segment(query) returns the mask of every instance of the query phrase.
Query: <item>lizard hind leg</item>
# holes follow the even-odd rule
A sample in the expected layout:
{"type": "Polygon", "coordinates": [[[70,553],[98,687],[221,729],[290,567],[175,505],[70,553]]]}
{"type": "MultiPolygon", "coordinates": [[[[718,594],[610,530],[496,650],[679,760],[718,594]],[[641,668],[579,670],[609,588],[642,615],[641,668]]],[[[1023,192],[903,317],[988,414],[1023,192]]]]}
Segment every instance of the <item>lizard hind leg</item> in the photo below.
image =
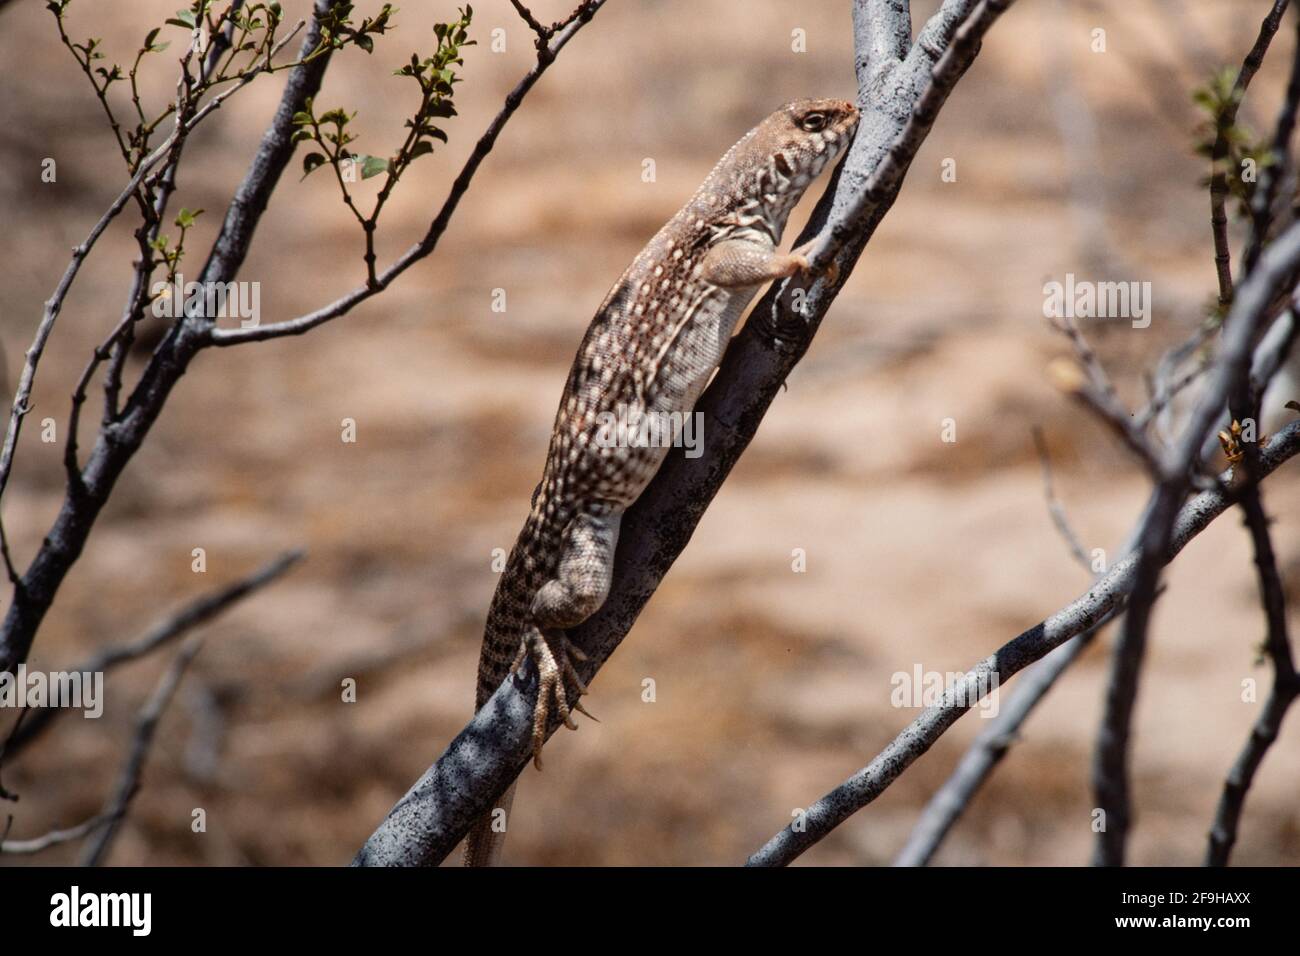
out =
{"type": "Polygon", "coordinates": [[[532,748],[534,763],[538,770],[542,768],[541,754],[550,720],[552,700],[563,725],[572,730],[578,729],[571,715],[575,710],[596,720],[582,705],[579,698],[587,693],[587,687],[573,665],[573,660],[583,661],[588,657],[561,631],[549,630],[545,632],[532,625],[526,633],[511,669],[516,674],[526,658],[530,656],[537,667],[539,683],[532,730],[532,748]],[[575,692],[570,703],[570,692],[566,685],[571,683],[575,692]]]}
{"type": "Polygon", "coordinates": [[[552,699],[565,726],[576,730],[572,710],[592,717],[578,699],[588,691],[573,663],[587,657],[565,634],[565,629],[577,626],[593,614],[604,602],[609,592],[621,515],[608,512],[583,512],[575,517],[565,530],[563,549],[554,577],[540,588],[528,613],[532,623],[526,631],[512,670],[516,670],[529,653],[537,665],[540,683],[533,727],[534,765],[541,767],[540,751],[546,735],[552,699]]]}

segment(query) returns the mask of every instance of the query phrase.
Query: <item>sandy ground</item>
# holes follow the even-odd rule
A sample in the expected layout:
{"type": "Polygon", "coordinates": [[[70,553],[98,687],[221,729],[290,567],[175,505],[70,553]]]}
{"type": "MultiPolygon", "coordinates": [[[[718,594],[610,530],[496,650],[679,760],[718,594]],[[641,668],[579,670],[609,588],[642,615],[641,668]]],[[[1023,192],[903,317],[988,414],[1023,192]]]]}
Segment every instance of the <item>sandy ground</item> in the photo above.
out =
{"type": "MultiPolygon", "coordinates": [[[[996,28],[914,164],[902,194],[751,447],[589,699],[601,721],[551,741],[546,772],[524,777],[507,856],[527,864],[729,864],[741,861],[801,808],[868,761],[915,713],[889,703],[895,672],[963,670],[1087,585],[1049,521],[1030,428],[1046,430],[1060,494],[1087,547],[1116,549],[1142,506],[1146,481],[1108,434],[1051,388],[1043,369],[1066,349],[1042,319],[1042,283],[1069,273],[1153,283],[1152,326],[1088,328],[1129,400],[1142,399],[1141,368],[1200,322],[1214,283],[1202,160],[1192,154],[1190,89],[1215,65],[1241,59],[1265,6],[1263,2],[1020,3],[996,28]],[[1080,182],[1100,185],[1106,201],[1091,227],[1069,200],[1080,182]],[[1088,253],[1100,235],[1112,272],[1097,273],[1088,253]],[[1092,118],[1094,151],[1067,136],[1092,118]],[[1107,31],[1107,53],[1089,51],[1092,29],[1107,31]],[[957,181],[942,181],[944,159],[956,159],[957,181]]],[[[303,338],[210,353],[196,361],[124,478],[38,638],[32,667],[63,668],[292,546],[309,550],[302,567],[206,629],[207,644],[162,724],[143,787],[110,860],[120,864],[341,864],[468,718],[494,548],[509,547],[540,471],[554,406],[575,346],[608,285],[739,135],[781,102],[802,95],[853,96],[847,3],[612,2],[564,53],[507,128],[434,255],[355,313],[303,338]],[[357,678],[357,702],[340,701],[339,680],[357,678]],[[791,52],[791,30],[806,30],[807,53],[791,52]],[[357,442],[340,441],[342,419],[357,421],[357,442]],[[207,550],[206,573],[190,570],[194,547],[207,550]],[[191,833],[191,811],[202,807],[208,831],[191,833]],[[506,289],[507,311],[491,311],[494,289],[506,289]]],[[[1215,523],[1177,562],[1156,615],[1136,719],[1134,863],[1198,863],[1221,783],[1260,706],[1240,700],[1243,679],[1268,680],[1256,654],[1263,632],[1245,532],[1234,514],[1215,523]]],[[[23,3],[0,16],[2,256],[0,328],[10,389],[36,321],[68,255],[125,179],[95,102],[39,3],[23,3]],[[39,182],[42,158],[57,159],[58,183],[39,182]]],[[[1079,864],[1091,851],[1089,770],[1111,634],[1057,686],[938,856],[941,864],[1079,864]]],[[[133,716],[165,663],[157,658],[112,672],[102,720],[65,719],[42,744],[4,768],[17,839],[78,822],[101,808],[129,743],[133,716]]],[[[292,317],[327,302],[361,280],[361,235],[325,175],[282,181],[241,278],[261,283],[263,322],[292,317]]],[[[529,62],[529,37],[503,0],[483,0],[477,11],[449,145],[402,181],[380,231],[381,263],[420,235],[475,138],[529,62]],[[492,28],[506,29],[507,52],[488,49],[492,28]]],[[[185,265],[195,270],[279,96],[279,79],[261,80],[232,100],[193,140],[175,207],[205,208],[185,265]]],[[[362,150],[391,150],[411,97],[393,71],[452,4],[408,3],[374,53],[339,56],[318,102],[356,110],[362,150]]],[[[125,220],[103,239],[68,302],[37,382],[34,418],[64,415],[73,378],[120,310],[133,243],[125,220]]],[[[982,722],[969,715],[876,802],[804,857],[808,864],[887,864],[982,722]]],[[[1291,719],[1251,792],[1236,862],[1293,865],[1300,859],[1300,722],[1291,719]]],[[[29,560],[61,500],[61,448],[28,423],[4,513],[17,556],[29,560]]],[[[120,59],[177,4],[139,0],[111,18],[78,1],[69,20],[120,59]]],[[[1267,500],[1295,604],[1299,490],[1289,469],[1269,482],[1267,500]]],[[[1276,102],[1293,42],[1284,30],[1244,112],[1260,126],[1276,102]]],[[[174,80],[156,66],[145,96],[159,104],[174,80]]]]}

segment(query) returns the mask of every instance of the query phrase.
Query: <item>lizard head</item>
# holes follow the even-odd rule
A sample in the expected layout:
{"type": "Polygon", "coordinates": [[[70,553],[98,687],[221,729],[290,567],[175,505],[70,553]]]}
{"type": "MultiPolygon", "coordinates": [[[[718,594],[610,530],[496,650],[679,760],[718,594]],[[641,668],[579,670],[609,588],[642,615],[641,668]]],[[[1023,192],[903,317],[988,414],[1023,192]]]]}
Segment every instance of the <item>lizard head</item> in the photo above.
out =
{"type": "Polygon", "coordinates": [[[799,99],[786,104],[753,128],[724,156],[696,196],[716,214],[712,227],[714,241],[742,234],[759,232],[778,244],[789,215],[805,191],[823,170],[834,164],[850,145],[861,115],[852,103],[837,99],[799,99]],[[728,207],[721,216],[716,204],[720,202],[728,207]]]}
{"type": "Polygon", "coordinates": [[[789,188],[799,194],[828,166],[832,165],[847,150],[861,118],[858,110],[851,102],[835,99],[799,99],[785,105],[761,123],[755,138],[774,163],[775,171],[790,182],[789,188]]]}

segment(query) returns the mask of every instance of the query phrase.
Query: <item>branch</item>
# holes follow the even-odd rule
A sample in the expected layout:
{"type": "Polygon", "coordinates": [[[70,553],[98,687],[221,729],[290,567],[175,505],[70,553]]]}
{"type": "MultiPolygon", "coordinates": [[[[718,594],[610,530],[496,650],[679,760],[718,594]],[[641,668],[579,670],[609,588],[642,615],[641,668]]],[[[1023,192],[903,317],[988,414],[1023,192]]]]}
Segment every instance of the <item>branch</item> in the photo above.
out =
{"type": "Polygon", "coordinates": [[[501,131],[532,88],[560,51],[603,5],[606,0],[584,0],[575,13],[575,18],[539,50],[537,61],[507,97],[504,105],[483,134],[461,170],[425,236],[376,278],[375,282],[359,286],[332,303],[305,315],[278,323],[248,328],[212,329],[207,337],[211,345],[226,346],[302,334],[324,323],[347,314],[357,305],[382,291],[411,266],[433,252],[482,162],[492,150],[501,131]]]}
{"type": "Polygon", "coordinates": [[[1234,124],[1241,100],[1261,64],[1273,37],[1276,33],[1289,0],[1274,0],[1272,8],[1262,23],[1255,43],[1245,59],[1235,81],[1230,99],[1217,119],[1217,134],[1211,155],[1212,162],[1210,192],[1211,204],[1211,224],[1215,250],[1215,263],[1219,289],[1219,307],[1225,311],[1231,303],[1234,293],[1230,262],[1231,256],[1227,233],[1226,199],[1228,195],[1227,174],[1223,168],[1229,155],[1228,129],[1234,124]]]}
{"type": "Polygon", "coordinates": [[[143,160],[126,186],[94,226],[85,240],[74,248],[72,257],[52,295],[45,304],[43,314],[32,343],[27,350],[3,445],[0,449],[0,498],[5,491],[12,468],[13,457],[22,422],[30,409],[30,398],[40,360],[65,299],[85,260],[110,223],[116,218],[154,167],[205,118],[221,106],[223,102],[261,73],[269,70],[269,57],[266,65],[259,66],[241,75],[235,85],[212,98],[188,120],[178,113],[172,134],[143,160]]]}
{"type": "Polygon", "coordinates": [[[1259,182],[1250,202],[1251,227],[1249,239],[1243,259],[1243,272],[1247,274],[1253,269],[1266,240],[1273,221],[1273,208],[1279,185],[1290,164],[1290,143],[1295,127],[1297,112],[1300,107],[1300,16],[1297,16],[1292,64],[1283,104],[1277,116],[1271,150],[1271,162],[1265,164],[1260,173],[1259,182]]]}
{"type": "MultiPolygon", "coordinates": [[[[751,318],[729,345],[720,368],[695,407],[711,437],[700,457],[687,459],[679,448],[672,450],[645,491],[624,515],[610,591],[602,608],[568,635],[589,657],[577,668],[587,684],[630,630],[644,606],[687,543],[703,513],[756,432],[765,413],[802,355],[875,229],[896,198],[903,173],[935,117],[918,124],[914,113],[927,104],[938,110],[956,77],[949,71],[918,69],[904,60],[858,92],[858,105],[864,115],[855,140],[795,245],[814,239],[832,218],[842,222],[851,210],[867,209],[857,231],[843,239],[835,260],[839,267],[836,280],[818,279],[798,309],[787,284],[772,287],[751,312],[751,318]],[[887,162],[899,175],[877,179],[878,198],[868,206],[861,196],[876,171],[887,162]]],[[[433,865],[447,856],[470,826],[513,782],[529,758],[537,680],[531,665],[519,676],[506,680],[442,754],[395,806],[357,855],[353,865],[433,865]]],[[[959,76],[972,61],[958,59],[954,69],[959,76]]]]}
{"type": "Polygon", "coordinates": [[[963,755],[952,773],[925,806],[905,845],[893,862],[895,866],[926,866],[980,788],[1018,738],[1020,728],[1059,678],[1091,644],[1099,630],[1099,625],[1071,638],[1050,652],[1019,682],[1015,693],[981,732],[963,755]]]}
{"type": "Polygon", "coordinates": [[[901,69],[914,84],[925,80],[922,93],[912,104],[905,124],[892,143],[887,154],[873,169],[852,203],[833,219],[830,226],[820,232],[817,244],[808,255],[811,272],[817,273],[829,267],[845,244],[864,229],[875,211],[892,200],[909,164],[927,135],[952,89],[977,56],[984,35],[1014,0],[981,0],[976,7],[973,0],[945,0],[944,4],[926,25],[901,69]]]}
{"type": "Polygon", "coordinates": [[[1066,359],[1051,363],[1049,370],[1057,387],[1091,411],[1118,436],[1153,477],[1157,479],[1161,476],[1161,463],[1159,457],[1144,433],[1137,425],[1134,414],[1123,403],[1095,352],[1083,336],[1074,318],[1063,317],[1052,321],[1053,326],[1070,340],[1080,364],[1076,367],[1066,359]]]}
{"type": "Polygon", "coordinates": [[[855,0],[852,13],[853,19],[855,55],[855,71],[860,88],[868,86],[875,77],[893,68],[896,63],[906,58],[911,47],[911,29],[910,0],[855,0]]]}
{"type": "MultiPolygon", "coordinates": [[[[134,641],[105,648],[71,669],[71,673],[103,673],[122,663],[143,657],[219,616],[237,602],[276,580],[302,559],[303,551],[295,550],[283,554],[251,574],[219,589],[201,596],[159,622],[142,636],[134,641]]],[[[26,714],[27,719],[18,721],[0,753],[0,760],[11,759],[28,745],[58,717],[67,712],[66,708],[44,707],[26,714]]]]}
{"type": "Polygon", "coordinates": [[[1300,261],[1300,222],[1289,228],[1262,253],[1258,265],[1238,289],[1225,323],[1220,354],[1183,434],[1162,467],[1163,476],[1151,498],[1138,537],[1140,551],[1129,609],[1114,652],[1093,774],[1098,807],[1105,812],[1105,829],[1099,833],[1093,861],[1100,865],[1119,865],[1123,861],[1130,814],[1128,795],[1128,745],[1148,625],[1175,520],[1192,481],[1191,475],[1206,436],[1226,405],[1227,399],[1250,375],[1253,345],[1258,339],[1270,305],[1279,289],[1290,283],[1300,261]]]}
{"type": "MultiPolygon", "coordinates": [[[[928,863],[977,792],[1018,738],[1021,726],[1062,675],[1087,650],[1101,628],[1094,627],[1070,639],[1051,652],[1022,678],[1010,700],[969,747],[950,776],[926,805],[906,844],[894,862],[895,866],[922,866],[928,863]]],[[[1075,556],[1091,574],[1092,568],[1068,522],[1053,489],[1049,461],[1040,431],[1035,429],[1035,437],[1042,463],[1046,498],[1053,519],[1075,556]]],[[[1133,544],[1131,540],[1120,549],[1123,554],[1131,551],[1133,544]]]]}
{"type": "Polygon", "coordinates": [[[1266,647],[1273,666],[1274,679],[1270,694],[1247,742],[1227,777],[1209,836],[1205,865],[1225,866],[1236,840],[1238,826],[1247,793],[1268,749],[1276,739],[1287,710],[1300,692],[1300,676],[1295,669],[1287,629],[1284,591],[1257,482],[1252,481],[1246,491],[1243,502],[1246,523],[1252,538],[1261,599],[1267,622],[1266,647]]]}
{"type": "MultiPolygon", "coordinates": [[[[102,426],[78,482],[70,482],[56,519],[14,593],[0,632],[0,671],[11,671],[27,656],[36,633],[63,580],[80,555],[90,533],[117,480],[161,412],[171,390],[205,342],[210,325],[201,317],[187,316],[177,321],[153,354],[139,382],[117,420],[102,426]]],[[[248,173],[232,201],[201,278],[205,282],[230,282],[244,258],[272,189],[293,152],[291,118],[318,90],[332,50],[320,47],[321,21],[340,0],[316,0],[312,20],[300,48],[298,65],[291,69],[281,101],[248,173]]],[[[220,107],[222,102],[245,84],[240,82],[208,101],[189,122],[191,127],[220,107]]]]}
{"type": "Polygon", "coordinates": [[[50,831],[39,837],[27,840],[6,840],[0,844],[0,854],[29,855],[41,852],[51,847],[80,840],[101,826],[108,822],[109,818],[99,814],[71,828],[50,831]]]}
{"type": "MultiPolygon", "coordinates": [[[[966,680],[946,693],[943,703],[926,709],[864,768],[810,807],[802,819],[783,829],[749,859],[749,865],[770,866],[787,865],[854,813],[874,800],[941,736],[964,713],[978,701],[981,691],[992,685],[1000,687],[1017,672],[1072,639],[1107,622],[1123,608],[1136,583],[1140,551],[1126,556],[1079,598],[1008,643],[969,670],[966,680]]],[[[1225,485],[1204,491],[1186,504],[1178,513],[1165,558],[1171,560],[1192,539],[1235,502],[1226,484],[1229,474],[1224,474],[1225,485]]],[[[1300,423],[1294,423],[1274,437],[1260,453],[1260,477],[1264,477],[1300,451],[1300,423]]]]}
{"type": "Polygon", "coordinates": [[[202,646],[202,640],[193,636],[184,644],[160,679],[149,699],[137,715],[135,733],[127,759],[122,769],[114,795],[100,816],[107,821],[85,849],[81,862],[83,866],[96,866],[102,863],[107,854],[134,797],[139,790],[140,780],[161,716],[170,702],[187,668],[202,646]]]}

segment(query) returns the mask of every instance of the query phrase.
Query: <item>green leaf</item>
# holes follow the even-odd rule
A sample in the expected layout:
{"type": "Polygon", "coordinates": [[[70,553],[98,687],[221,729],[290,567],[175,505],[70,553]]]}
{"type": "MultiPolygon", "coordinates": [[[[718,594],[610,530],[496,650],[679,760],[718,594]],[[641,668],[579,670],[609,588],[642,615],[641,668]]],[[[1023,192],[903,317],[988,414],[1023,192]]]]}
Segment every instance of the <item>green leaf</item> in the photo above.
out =
{"type": "Polygon", "coordinates": [[[147,35],[144,41],[143,47],[146,51],[152,49],[153,43],[161,29],[160,27],[154,27],[147,35]]]}
{"type": "Polygon", "coordinates": [[[370,36],[363,34],[357,34],[355,37],[355,44],[369,54],[373,52],[374,47],[373,40],[370,36]]]}
{"type": "Polygon", "coordinates": [[[195,16],[192,10],[186,9],[176,11],[176,18],[189,28],[193,29],[196,25],[195,16]]]}
{"type": "Polygon", "coordinates": [[[425,140],[420,140],[414,144],[409,155],[410,161],[423,155],[430,154],[434,151],[432,144],[425,140]]]}
{"type": "Polygon", "coordinates": [[[170,45],[170,41],[163,41],[165,42],[157,43],[150,47],[150,52],[164,52],[170,45]]]}
{"type": "Polygon", "coordinates": [[[389,171],[390,167],[390,161],[384,158],[371,156],[361,156],[357,157],[361,162],[361,174],[363,180],[389,171]]]}
{"type": "Polygon", "coordinates": [[[312,118],[311,113],[300,111],[292,115],[291,122],[295,125],[308,125],[312,123],[312,118]]]}
{"type": "Polygon", "coordinates": [[[198,216],[203,213],[204,209],[192,210],[181,208],[175,220],[175,225],[182,228],[189,228],[193,226],[198,216]]]}
{"type": "Polygon", "coordinates": [[[327,162],[326,156],[318,152],[314,152],[306,155],[303,160],[303,179],[317,168],[327,162]]]}

